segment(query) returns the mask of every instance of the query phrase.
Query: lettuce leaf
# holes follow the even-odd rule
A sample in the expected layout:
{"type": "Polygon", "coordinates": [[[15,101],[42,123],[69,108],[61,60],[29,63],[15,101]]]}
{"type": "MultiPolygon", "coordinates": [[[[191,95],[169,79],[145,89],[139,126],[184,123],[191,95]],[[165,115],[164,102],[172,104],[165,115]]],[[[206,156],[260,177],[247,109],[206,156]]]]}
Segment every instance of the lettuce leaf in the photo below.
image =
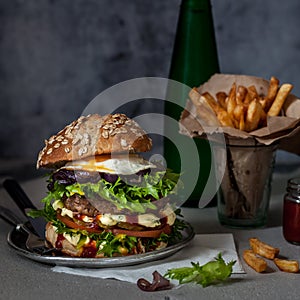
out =
{"type": "Polygon", "coordinates": [[[207,287],[209,285],[216,284],[226,280],[227,278],[231,276],[232,272],[232,268],[236,261],[230,261],[227,265],[222,256],[220,252],[215,260],[207,263],[201,266],[197,263],[191,262],[192,267],[185,267],[169,269],[164,276],[173,279],[178,280],[180,284],[188,283],[190,282],[194,282],[203,286],[203,287],[207,287]]]}
{"type": "Polygon", "coordinates": [[[69,197],[75,194],[92,199],[98,196],[113,203],[119,210],[127,209],[133,212],[144,213],[147,209],[151,209],[155,210],[157,208],[155,204],[152,200],[158,200],[169,195],[177,194],[178,189],[182,188],[184,184],[179,180],[180,175],[172,172],[171,170],[167,169],[165,173],[163,171],[159,171],[153,174],[148,174],[144,175],[142,183],[136,186],[127,184],[119,177],[115,183],[111,183],[102,178],[96,183],[77,183],[65,186],[58,183],[59,182],[54,182],[54,188],[49,193],[47,197],[51,197],[55,200],[61,199],[64,196],[69,197]]]}

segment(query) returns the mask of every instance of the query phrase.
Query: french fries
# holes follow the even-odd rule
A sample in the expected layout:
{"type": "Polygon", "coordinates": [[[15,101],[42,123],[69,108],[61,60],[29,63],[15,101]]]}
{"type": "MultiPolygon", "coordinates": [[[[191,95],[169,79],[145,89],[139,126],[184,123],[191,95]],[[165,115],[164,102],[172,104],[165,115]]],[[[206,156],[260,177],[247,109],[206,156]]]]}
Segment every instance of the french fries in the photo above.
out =
{"type": "Polygon", "coordinates": [[[259,257],[255,254],[253,250],[244,250],[243,254],[243,258],[247,264],[257,272],[261,273],[262,272],[266,271],[267,267],[267,262],[263,259],[259,257]]]}
{"type": "Polygon", "coordinates": [[[279,90],[274,101],[267,114],[270,116],[277,116],[279,113],[287,97],[290,93],[293,87],[293,85],[289,84],[283,84],[279,89],[279,90]]]}
{"type": "Polygon", "coordinates": [[[272,76],[270,80],[270,83],[267,96],[265,99],[265,109],[268,111],[270,108],[272,104],[275,99],[276,95],[278,91],[279,85],[279,80],[273,76],[272,76]]]}
{"type": "Polygon", "coordinates": [[[258,128],[258,125],[261,119],[261,115],[262,111],[261,105],[256,98],[255,100],[251,101],[247,110],[245,128],[245,130],[249,132],[254,130],[258,128]]]}
{"type": "Polygon", "coordinates": [[[289,260],[276,258],[275,257],[274,262],[279,269],[284,272],[294,273],[298,273],[299,271],[299,265],[298,261],[294,260],[289,260]]]}
{"type": "Polygon", "coordinates": [[[249,244],[251,248],[243,251],[243,258],[246,263],[257,272],[261,273],[266,271],[268,266],[267,262],[264,258],[268,259],[273,261],[280,271],[292,273],[299,273],[299,264],[297,260],[282,259],[277,257],[281,249],[272,246],[262,241],[257,238],[249,238],[249,244]]]}
{"type": "Polygon", "coordinates": [[[208,105],[211,107],[222,126],[226,126],[249,132],[253,131],[267,125],[267,116],[275,116],[279,115],[283,106],[293,87],[293,84],[285,83],[280,86],[279,81],[276,77],[272,76],[270,79],[267,95],[260,95],[254,85],[247,87],[241,85],[237,86],[235,82],[232,85],[228,94],[223,91],[220,91],[215,94],[216,99],[210,94],[206,92],[200,95],[195,87],[192,92],[194,98],[196,93],[205,98],[208,105]]]}
{"type": "Polygon", "coordinates": [[[265,243],[256,238],[250,238],[249,240],[250,246],[255,254],[257,254],[268,259],[269,259],[273,260],[279,253],[279,248],[272,247],[272,246],[265,243]]]}
{"type": "Polygon", "coordinates": [[[210,126],[218,126],[222,125],[218,120],[216,115],[214,111],[203,96],[199,94],[195,88],[191,90],[190,89],[189,96],[190,98],[196,108],[196,112],[199,117],[203,122],[205,125],[210,126]]]}
{"type": "Polygon", "coordinates": [[[201,95],[206,99],[206,100],[208,104],[213,110],[222,126],[234,127],[233,121],[232,119],[226,110],[221,107],[214,99],[211,94],[210,94],[207,92],[201,95]]]}
{"type": "Polygon", "coordinates": [[[216,95],[217,101],[224,110],[227,110],[227,104],[226,102],[228,98],[227,99],[227,94],[224,92],[220,92],[216,93],[216,95]]]}

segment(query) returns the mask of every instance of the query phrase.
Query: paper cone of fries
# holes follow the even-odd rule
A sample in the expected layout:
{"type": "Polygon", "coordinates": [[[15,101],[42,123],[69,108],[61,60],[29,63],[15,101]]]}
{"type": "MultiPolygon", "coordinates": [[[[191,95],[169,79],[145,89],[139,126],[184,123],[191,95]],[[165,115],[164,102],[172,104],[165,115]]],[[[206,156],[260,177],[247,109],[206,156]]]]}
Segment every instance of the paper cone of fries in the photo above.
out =
{"type": "MultiPolygon", "coordinates": [[[[206,138],[212,139],[219,134],[224,134],[226,143],[226,166],[221,185],[218,208],[220,217],[220,211],[225,217],[233,219],[233,225],[258,226],[264,225],[269,202],[270,184],[274,162],[276,149],[280,149],[300,155],[300,100],[291,93],[293,85],[288,83],[281,84],[277,78],[273,77],[269,80],[245,75],[214,74],[209,81],[197,88],[191,89],[187,102],[180,121],[180,132],[191,137],[206,138]]],[[[216,170],[218,168],[218,153],[216,150],[215,155],[216,170]]]]}

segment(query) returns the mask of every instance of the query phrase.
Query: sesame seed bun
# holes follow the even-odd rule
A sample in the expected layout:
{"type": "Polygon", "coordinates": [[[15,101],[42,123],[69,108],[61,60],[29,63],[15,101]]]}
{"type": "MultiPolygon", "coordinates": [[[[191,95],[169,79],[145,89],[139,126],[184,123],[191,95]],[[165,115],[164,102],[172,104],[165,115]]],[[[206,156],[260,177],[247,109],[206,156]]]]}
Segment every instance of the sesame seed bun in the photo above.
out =
{"type": "Polygon", "coordinates": [[[96,114],[86,116],[82,116],[45,141],[45,147],[39,152],[37,163],[37,168],[43,167],[48,168],[56,168],[61,166],[70,161],[82,159],[91,156],[114,153],[131,152],[129,153],[141,152],[145,152],[150,150],[152,146],[152,141],[141,127],[133,120],[122,114],[110,114],[103,116],[96,114]]]}

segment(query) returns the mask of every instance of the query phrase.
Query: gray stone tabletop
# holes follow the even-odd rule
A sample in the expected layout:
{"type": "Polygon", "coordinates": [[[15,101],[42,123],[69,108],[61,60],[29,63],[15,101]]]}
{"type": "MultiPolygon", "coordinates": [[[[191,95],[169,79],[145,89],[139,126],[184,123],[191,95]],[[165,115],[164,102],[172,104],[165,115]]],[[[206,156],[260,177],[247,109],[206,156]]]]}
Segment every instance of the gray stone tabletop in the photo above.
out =
{"type": "MultiPolygon", "coordinates": [[[[85,299],[89,298],[98,299],[156,299],[223,299],[297,299],[300,292],[299,278],[300,274],[290,274],[281,272],[271,265],[267,273],[259,274],[250,268],[241,260],[246,274],[233,275],[225,284],[203,288],[199,286],[188,284],[172,290],[150,293],[139,290],[135,284],[110,279],[106,280],[53,272],[51,266],[35,262],[20,256],[11,248],[7,244],[6,240],[8,232],[13,228],[0,219],[0,249],[1,263],[0,282],[1,298],[6,299],[85,299]]],[[[269,212],[268,226],[264,228],[253,230],[234,229],[223,227],[218,223],[216,207],[200,209],[190,208],[183,208],[182,212],[186,220],[193,225],[197,233],[212,233],[229,232],[233,234],[237,250],[240,256],[244,249],[248,248],[248,238],[255,236],[280,248],[283,256],[300,260],[300,247],[294,246],[286,242],[282,236],[281,223],[282,200],[286,183],[286,176],[294,175],[290,173],[285,175],[275,175],[273,181],[273,188],[269,212]]],[[[21,183],[24,189],[36,204],[40,205],[39,201],[45,192],[45,179],[39,178],[21,183]]],[[[17,207],[9,198],[5,191],[0,189],[0,204],[17,211],[17,207]]]]}

